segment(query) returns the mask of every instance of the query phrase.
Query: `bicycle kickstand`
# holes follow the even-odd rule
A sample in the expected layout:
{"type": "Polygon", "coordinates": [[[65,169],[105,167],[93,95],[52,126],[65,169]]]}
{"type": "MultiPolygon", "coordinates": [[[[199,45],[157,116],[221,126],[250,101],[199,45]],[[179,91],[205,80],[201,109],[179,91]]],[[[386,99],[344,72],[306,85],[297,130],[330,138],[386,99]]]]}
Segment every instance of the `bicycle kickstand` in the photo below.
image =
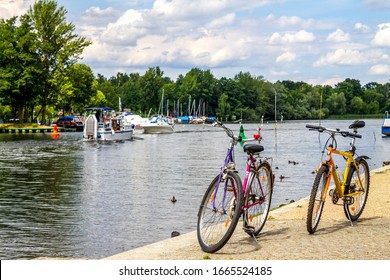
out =
{"type": "Polygon", "coordinates": [[[247,233],[251,235],[255,241],[258,246],[259,244],[259,243],[254,234],[254,227],[250,226],[247,226],[243,227],[243,230],[247,233]]]}
{"type": "Polygon", "coordinates": [[[348,219],[352,227],[354,226],[351,218],[349,213],[347,212],[348,219]]]}

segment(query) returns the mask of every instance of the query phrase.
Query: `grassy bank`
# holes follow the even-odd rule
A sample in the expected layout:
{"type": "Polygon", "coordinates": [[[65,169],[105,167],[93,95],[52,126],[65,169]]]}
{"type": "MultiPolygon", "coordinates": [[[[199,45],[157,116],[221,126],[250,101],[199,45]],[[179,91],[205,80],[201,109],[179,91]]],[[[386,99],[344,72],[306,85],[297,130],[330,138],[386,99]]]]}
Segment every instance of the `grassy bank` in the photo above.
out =
{"type": "Polygon", "coordinates": [[[359,114],[348,114],[344,115],[331,115],[326,119],[333,120],[348,120],[365,119],[381,119],[385,118],[385,114],[367,114],[363,115],[359,114]]]}
{"type": "Polygon", "coordinates": [[[50,126],[47,126],[39,125],[36,123],[3,123],[5,124],[0,124],[0,129],[5,128],[11,129],[16,128],[26,129],[39,128],[50,128],[50,126]]]}

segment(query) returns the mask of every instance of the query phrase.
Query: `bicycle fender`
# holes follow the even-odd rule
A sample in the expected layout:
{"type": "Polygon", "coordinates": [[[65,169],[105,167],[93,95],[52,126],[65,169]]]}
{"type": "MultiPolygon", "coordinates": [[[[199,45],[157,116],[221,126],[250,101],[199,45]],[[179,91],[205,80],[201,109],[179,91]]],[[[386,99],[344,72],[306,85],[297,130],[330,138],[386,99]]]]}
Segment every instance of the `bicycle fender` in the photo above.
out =
{"type": "Polygon", "coordinates": [[[317,174],[320,169],[321,169],[321,167],[325,165],[325,166],[329,166],[328,165],[326,162],[326,161],[322,162],[321,163],[317,168],[315,171],[315,174],[317,174]]]}
{"type": "Polygon", "coordinates": [[[364,156],[360,156],[355,159],[355,161],[357,161],[361,159],[372,159],[370,157],[363,155],[364,156]]]}

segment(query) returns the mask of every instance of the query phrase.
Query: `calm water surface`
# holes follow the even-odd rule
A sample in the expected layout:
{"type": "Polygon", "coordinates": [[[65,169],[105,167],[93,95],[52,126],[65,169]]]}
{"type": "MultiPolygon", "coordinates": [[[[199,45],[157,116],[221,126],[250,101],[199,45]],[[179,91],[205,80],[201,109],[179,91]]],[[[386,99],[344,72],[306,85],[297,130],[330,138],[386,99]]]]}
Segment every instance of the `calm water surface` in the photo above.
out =
{"type": "MultiPolygon", "coordinates": [[[[184,233],[195,230],[198,207],[206,189],[223,162],[229,140],[225,133],[219,129],[200,126],[178,126],[177,133],[166,135],[150,135],[136,134],[135,140],[119,143],[98,144],[82,142],[82,133],[62,133],[58,141],[53,141],[49,134],[30,134],[22,135],[0,134],[0,259],[26,259],[42,257],[101,258],[171,237],[172,230],[184,233]],[[175,204],[170,202],[173,195],[178,199],[175,204]]],[[[275,132],[273,124],[264,124],[262,132],[265,157],[272,157],[272,164],[276,178],[272,207],[308,196],[314,177],[312,172],[320,162],[322,149],[327,137],[305,129],[305,123],[319,123],[314,122],[285,122],[275,132]],[[281,175],[286,178],[282,181],[278,179],[281,175]],[[299,164],[289,164],[292,160],[299,164]]],[[[380,136],[381,120],[366,120],[366,127],[360,130],[364,137],[356,141],[359,154],[366,154],[372,158],[369,162],[371,170],[381,167],[383,161],[390,161],[390,138],[380,136]]],[[[240,146],[236,147],[236,162],[242,176],[246,157],[240,146]]],[[[351,121],[322,121],[323,126],[346,129],[351,121]]],[[[246,134],[248,138],[258,125],[245,123],[246,134]]],[[[348,139],[339,139],[339,148],[348,148],[348,139]]],[[[231,128],[238,132],[239,124],[231,124],[231,128]]]]}

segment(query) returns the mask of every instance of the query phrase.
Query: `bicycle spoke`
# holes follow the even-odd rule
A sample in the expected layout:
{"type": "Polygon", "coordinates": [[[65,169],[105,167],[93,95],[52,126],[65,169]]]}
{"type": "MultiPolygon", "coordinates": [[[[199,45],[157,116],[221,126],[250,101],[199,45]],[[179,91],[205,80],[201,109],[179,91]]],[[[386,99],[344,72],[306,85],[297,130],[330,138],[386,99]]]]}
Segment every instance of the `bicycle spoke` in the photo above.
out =
{"type": "Polygon", "coordinates": [[[356,221],[362,213],[366,203],[369,189],[369,168],[367,162],[363,159],[359,159],[357,163],[357,170],[355,167],[351,168],[350,172],[347,179],[347,183],[349,186],[349,190],[348,199],[344,199],[344,210],[345,214],[350,221],[356,221]]]}
{"type": "Polygon", "coordinates": [[[233,173],[227,175],[226,180],[220,181],[217,176],[210,185],[205,195],[199,211],[197,231],[199,243],[204,251],[209,252],[214,252],[222,248],[230,238],[235,228],[239,218],[242,200],[241,196],[242,192],[241,182],[237,174],[233,173]],[[236,198],[235,194],[239,194],[236,198]]]}
{"type": "Polygon", "coordinates": [[[264,226],[267,219],[269,213],[273,187],[272,182],[272,175],[271,168],[268,163],[265,162],[259,166],[257,173],[253,173],[248,192],[245,198],[244,207],[244,230],[250,235],[258,235],[264,226]]]}
{"type": "Polygon", "coordinates": [[[318,172],[314,181],[310,197],[306,223],[307,225],[307,229],[310,234],[314,233],[319,223],[323,209],[325,200],[324,199],[326,195],[327,189],[327,184],[329,183],[328,176],[328,167],[325,165],[323,165],[318,172]]]}

